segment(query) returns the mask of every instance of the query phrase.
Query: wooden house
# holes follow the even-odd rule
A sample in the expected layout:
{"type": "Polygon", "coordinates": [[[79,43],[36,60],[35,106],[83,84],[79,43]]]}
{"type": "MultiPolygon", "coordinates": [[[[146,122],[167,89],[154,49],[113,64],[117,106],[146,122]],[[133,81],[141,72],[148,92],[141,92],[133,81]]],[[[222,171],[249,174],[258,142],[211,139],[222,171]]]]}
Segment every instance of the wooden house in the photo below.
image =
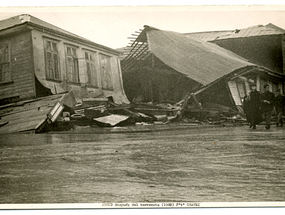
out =
{"type": "MultiPolygon", "coordinates": [[[[261,72],[250,77],[256,84],[259,91],[263,92],[263,88],[264,84],[269,84],[271,91],[275,93],[278,88],[284,92],[285,57],[285,30],[276,26],[271,23],[270,24],[253,26],[246,28],[227,31],[200,32],[184,34],[193,39],[199,39],[219,45],[219,46],[231,51],[255,64],[266,68],[276,74],[274,75],[268,75],[261,72]]],[[[231,83],[232,89],[237,87],[238,89],[247,91],[249,90],[244,81],[240,81],[238,84],[231,83]]]]}
{"type": "Polygon", "coordinates": [[[119,56],[120,52],[81,37],[59,28],[30,15],[24,14],[0,21],[0,101],[2,105],[16,101],[36,98],[69,91],[72,90],[77,98],[84,98],[102,96],[107,97],[111,96],[116,103],[128,103],[123,87],[119,56]]]}
{"type": "Polygon", "coordinates": [[[280,73],[254,63],[232,52],[213,43],[207,42],[196,38],[192,38],[187,35],[175,32],[162,30],[148,26],[146,26],[138,35],[128,49],[129,54],[122,60],[122,68],[125,90],[129,100],[137,100],[148,102],[156,102],[160,103],[169,102],[176,102],[181,100],[190,92],[195,93],[198,99],[202,103],[214,103],[224,105],[232,108],[236,110],[241,110],[242,100],[248,89],[251,81],[255,81],[257,77],[261,75],[271,80],[278,80],[278,85],[282,85],[283,77],[280,73]]]}

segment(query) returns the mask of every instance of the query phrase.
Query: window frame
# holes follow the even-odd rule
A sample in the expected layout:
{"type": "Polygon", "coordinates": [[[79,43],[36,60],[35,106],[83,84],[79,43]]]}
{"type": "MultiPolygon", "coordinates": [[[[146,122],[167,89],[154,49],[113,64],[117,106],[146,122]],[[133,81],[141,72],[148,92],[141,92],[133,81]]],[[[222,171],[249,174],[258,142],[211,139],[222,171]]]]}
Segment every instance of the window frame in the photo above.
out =
{"type": "Polygon", "coordinates": [[[114,90],[113,81],[112,73],[111,62],[112,56],[107,55],[102,53],[99,53],[100,71],[101,79],[102,89],[107,90],[114,90]],[[107,70],[107,74],[105,71],[104,73],[103,67],[104,69],[102,62],[102,57],[108,59],[107,70]],[[106,79],[106,77],[107,77],[109,78],[106,79]],[[107,83],[106,81],[107,80],[107,83]]]}
{"type": "MultiPolygon", "coordinates": [[[[6,61],[0,62],[0,84],[3,84],[12,82],[12,77],[11,60],[11,49],[10,42],[2,42],[4,43],[0,43],[0,50],[8,48],[7,49],[7,56],[4,55],[6,55],[6,51],[3,55],[4,57],[2,58],[6,58],[6,61]],[[4,67],[4,65],[7,65],[8,69],[6,71],[2,72],[2,67],[4,67]],[[7,75],[8,77],[5,76],[7,75]],[[8,72],[8,76],[7,74],[8,72]],[[2,78],[3,77],[5,78],[2,78]]],[[[0,51],[0,56],[1,56],[1,52],[0,51]]],[[[0,58],[1,61],[1,57],[0,58]]]]}
{"type": "Polygon", "coordinates": [[[236,79],[235,84],[236,82],[236,87],[241,101],[242,103],[242,99],[246,96],[247,91],[246,88],[246,84],[244,80],[236,79]],[[242,84],[243,90],[244,95],[241,95],[241,91],[239,86],[241,86],[238,84],[242,84]]]}
{"type": "Polygon", "coordinates": [[[67,77],[68,83],[79,84],[80,84],[80,79],[79,66],[78,49],[80,48],[69,44],[65,44],[65,49],[66,67],[67,77]],[[71,72],[70,71],[70,59],[72,62],[72,68],[73,68],[71,72]],[[69,54],[69,49],[71,49],[71,54],[69,54]],[[75,50],[75,55],[73,51],[73,50],[75,50]]]}
{"type": "Polygon", "coordinates": [[[48,38],[44,38],[44,45],[45,63],[45,72],[46,78],[47,80],[58,81],[62,81],[61,72],[60,59],[60,55],[58,49],[58,47],[59,41],[48,38]],[[52,68],[53,70],[52,75],[50,74],[49,69],[49,64],[51,61],[52,68]],[[51,43],[50,44],[51,49],[49,51],[47,43],[51,43]],[[50,54],[51,55],[50,60],[48,58],[48,54],[50,54]],[[56,48],[56,50],[54,50],[54,49],[54,44],[56,48]],[[55,59],[57,59],[57,63],[55,63],[55,59]],[[58,72],[55,72],[56,71],[58,72]]]}
{"type": "Polygon", "coordinates": [[[98,88],[99,87],[98,78],[98,68],[96,65],[97,52],[84,49],[83,49],[85,65],[86,72],[87,78],[87,86],[94,87],[98,88]],[[90,73],[89,75],[88,71],[88,66],[89,64],[90,73]],[[86,54],[88,55],[88,59],[86,59],[86,54]],[[92,60],[91,58],[92,56],[92,60]]]}

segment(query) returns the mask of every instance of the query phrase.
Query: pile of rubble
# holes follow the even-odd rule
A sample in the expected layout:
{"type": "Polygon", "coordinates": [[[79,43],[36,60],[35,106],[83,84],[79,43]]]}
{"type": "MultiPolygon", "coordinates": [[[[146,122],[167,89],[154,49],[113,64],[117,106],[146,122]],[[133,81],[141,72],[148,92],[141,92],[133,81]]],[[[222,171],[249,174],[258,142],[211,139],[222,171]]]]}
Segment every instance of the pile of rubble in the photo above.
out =
{"type": "Polygon", "coordinates": [[[67,95],[63,96],[53,107],[47,115],[47,118],[42,121],[36,128],[36,133],[51,131],[69,130],[75,126],[105,127],[128,126],[133,125],[137,126],[154,125],[164,125],[173,122],[185,125],[189,124],[194,125],[235,123],[240,122],[244,123],[245,119],[241,116],[239,112],[234,111],[227,107],[215,104],[208,104],[207,106],[203,107],[195,101],[194,97],[189,96],[182,101],[175,104],[160,104],[144,103],[118,104],[114,103],[112,97],[106,98],[86,98],[77,103],[71,90],[67,95]]]}

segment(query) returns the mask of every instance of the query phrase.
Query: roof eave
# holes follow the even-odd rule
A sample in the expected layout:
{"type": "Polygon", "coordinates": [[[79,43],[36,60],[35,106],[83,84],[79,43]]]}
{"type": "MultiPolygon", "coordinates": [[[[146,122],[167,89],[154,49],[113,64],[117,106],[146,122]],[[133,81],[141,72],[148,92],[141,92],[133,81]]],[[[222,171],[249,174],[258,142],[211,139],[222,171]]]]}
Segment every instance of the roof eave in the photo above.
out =
{"type": "Polygon", "coordinates": [[[26,22],[24,23],[23,23],[15,25],[5,28],[1,29],[0,32],[0,36],[8,36],[14,34],[20,33],[20,32],[32,30],[31,27],[30,29],[26,22]]]}
{"type": "Polygon", "coordinates": [[[12,34],[17,33],[23,31],[24,29],[29,30],[35,29],[39,30],[46,31],[49,33],[51,33],[65,37],[66,37],[74,41],[78,41],[82,43],[88,44],[88,45],[93,47],[102,51],[107,51],[111,53],[116,55],[120,55],[122,53],[121,52],[103,45],[101,45],[92,41],[88,40],[84,38],[80,38],[79,36],[74,36],[70,34],[65,33],[49,28],[30,22],[26,21],[15,25],[4,28],[0,30],[0,37],[1,35],[12,34]]]}
{"type": "Polygon", "coordinates": [[[212,86],[223,80],[228,81],[237,77],[238,76],[239,76],[245,72],[246,73],[251,71],[255,68],[258,67],[253,65],[248,65],[248,66],[237,68],[239,69],[234,70],[231,72],[223,76],[208,84],[203,86],[203,87],[198,90],[199,91],[194,92],[194,95],[196,95],[202,92],[212,86]]]}
{"type": "Polygon", "coordinates": [[[278,33],[274,34],[266,34],[258,35],[246,36],[232,37],[222,38],[218,38],[213,40],[209,40],[209,42],[219,41],[226,40],[242,39],[247,38],[254,38],[261,37],[276,36],[281,36],[285,34],[285,33],[278,33]]]}
{"type": "Polygon", "coordinates": [[[102,51],[107,51],[112,53],[116,55],[120,55],[121,52],[120,52],[116,50],[103,45],[98,44],[92,41],[88,40],[84,38],[79,38],[79,36],[77,37],[70,34],[68,34],[52,29],[30,22],[27,22],[28,25],[38,30],[41,29],[42,31],[46,31],[45,30],[49,33],[51,33],[62,36],[62,37],[66,37],[72,40],[77,42],[78,41],[82,43],[84,43],[92,46],[93,47],[102,51]]]}

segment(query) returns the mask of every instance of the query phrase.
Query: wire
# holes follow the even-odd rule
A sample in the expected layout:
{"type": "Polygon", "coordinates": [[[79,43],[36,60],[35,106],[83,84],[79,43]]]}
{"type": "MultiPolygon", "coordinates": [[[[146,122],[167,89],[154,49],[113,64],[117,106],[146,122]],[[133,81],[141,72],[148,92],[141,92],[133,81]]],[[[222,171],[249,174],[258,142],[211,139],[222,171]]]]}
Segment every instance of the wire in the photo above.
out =
{"type": "Polygon", "coordinates": [[[66,30],[67,28],[60,18],[56,15],[57,14],[53,12],[53,13],[56,17],[63,25],[66,30]]]}

